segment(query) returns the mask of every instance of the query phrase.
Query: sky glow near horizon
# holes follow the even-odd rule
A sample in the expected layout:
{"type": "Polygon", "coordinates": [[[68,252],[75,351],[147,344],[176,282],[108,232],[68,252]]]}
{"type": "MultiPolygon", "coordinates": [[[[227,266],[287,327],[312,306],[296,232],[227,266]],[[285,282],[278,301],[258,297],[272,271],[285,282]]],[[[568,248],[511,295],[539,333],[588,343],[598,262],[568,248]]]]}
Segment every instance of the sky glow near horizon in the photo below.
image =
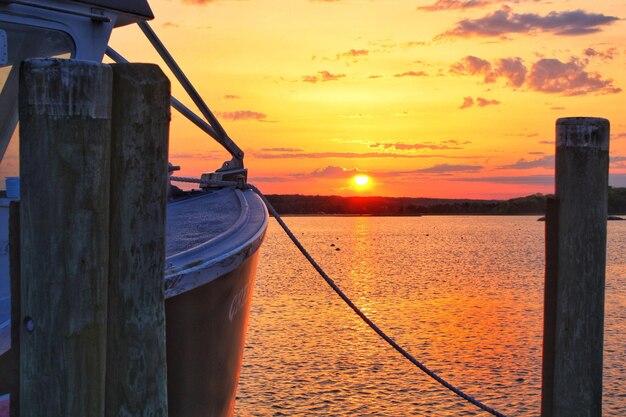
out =
{"type": "MultiPolygon", "coordinates": [[[[150,0],[156,19],[150,23],[232,137],[245,152],[250,181],[266,193],[280,193],[432,197],[507,198],[553,191],[555,120],[560,117],[587,116],[608,118],[611,123],[611,186],[626,186],[626,35],[626,4],[623,0],[583,1],[417,0],[411,1],[349,0],[150,0]],[[356,188],[352,179],[359,173],[371,178],[367,187],[356,188]]],[[[182,166],[181,175],[192,176],[218,168],[228,158],[226,152],[173,111],[170,150],[170,162],[182,166]]],[[[110,45],[132,61],[160,62],[135,26],[115,30],[110,45]]],[[[172,94],[192,107],[175,81],[172,94]]]]}

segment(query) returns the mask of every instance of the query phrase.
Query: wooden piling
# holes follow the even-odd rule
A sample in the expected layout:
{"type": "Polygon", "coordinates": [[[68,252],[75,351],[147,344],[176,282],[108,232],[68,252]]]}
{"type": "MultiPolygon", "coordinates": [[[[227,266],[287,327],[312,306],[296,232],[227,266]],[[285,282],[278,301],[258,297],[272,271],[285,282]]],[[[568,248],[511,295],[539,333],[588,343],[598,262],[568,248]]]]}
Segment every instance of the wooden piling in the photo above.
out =
{"type": "Polygon", "coordinates": [[[170,82],[157,65],[137,64],[113,64],[112,149],[111,178],[111,229],[110,272],[108,296],[108,314],[106,415],[111,417],[126,416],[167,417],[165,342],[165,319],[164,306],[165,218],[168,171],[167,166],[168,134],[170,115],[170,82]]]}
{"type": "MultiPolygon", "coordinates": [[[[591,118],[566,118],[557,120],[556,133],[556,164],[557,238],[547,245],[547,253],[546,310],[544,333],[544,354],[542,392],[542,417],[600,417],[602,412],[602,371],[604,324],[604,299],[607,225],[609,123],[607,119],[591,118]],[[556,282],[549,282],[549,273],[556,277],[556,282]]],[[[548,215],[546,225],[547,231],[554,227],[554,216],[548,215]]]]}
{"type": "Polygon", "coordinates": [[[11,296],[11,350],[13,366],[12,374],[15,378],[13,386],[10,391],[10,417],[19,417],[19,387],[20,359],[19,355],[20,347],[21,305],[21,292],[20,243],[20,203],[17,201],[11,201],[9,208],[9,258],[10,274],[11,296]]]}
{"type": "Polygon", "coordinates": [[[23,63],[21,67],[19,100],[21,200],[20,213],[21,237],[21,292],[20,417],[51,415],[60,416],[102,417],[104,413],[107,285],[109,250],[109,200],[112,70],[106,65],[80,61],[53,59],[35,59],[23,63]]]}

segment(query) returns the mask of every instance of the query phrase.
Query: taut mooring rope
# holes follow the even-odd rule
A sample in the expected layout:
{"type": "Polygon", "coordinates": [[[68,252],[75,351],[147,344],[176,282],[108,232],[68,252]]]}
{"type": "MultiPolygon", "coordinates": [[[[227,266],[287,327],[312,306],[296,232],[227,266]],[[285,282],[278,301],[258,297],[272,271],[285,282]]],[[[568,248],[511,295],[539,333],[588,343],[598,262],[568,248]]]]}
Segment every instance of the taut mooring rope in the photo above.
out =
{"type": "Polygon", "coordinates": [[[292,241],[309,262],[326,282],[361,319],[375,332],[391,346],[408,360],[433,379],[446,388],[455,394],[479,408],[497,417],[506,417],[505,415],[482,403],[471,396],[465,393],[442,378],[419,361],[396,342],[382,330],[360,310],[326,273],[316,261],[312,257],[291,231],[262,192],[255,185],[248,184],[247,187],[255,192],[262,199],[269,211],[292,241]]]}

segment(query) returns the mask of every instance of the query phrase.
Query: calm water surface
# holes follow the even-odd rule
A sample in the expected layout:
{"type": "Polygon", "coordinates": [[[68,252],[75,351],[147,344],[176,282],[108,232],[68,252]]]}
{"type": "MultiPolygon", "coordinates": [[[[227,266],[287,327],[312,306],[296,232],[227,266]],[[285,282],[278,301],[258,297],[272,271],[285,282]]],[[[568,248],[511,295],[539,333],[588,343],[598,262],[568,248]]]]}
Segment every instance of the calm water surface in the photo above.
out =
{"type": "MultiPolygon", "coordinates": [[[[540,405],[544,260],[544,224],[531,217],[454,217],[288,217],[286,222],[325,269],[358,306],[411,353],[445,379],[508,416],[538,416],[540,405]]],[[[438,385],[385,344],[345,306],[308,264],[272,219],[259,264],[235,416],[477,416],[488,415],[438,385]]],[[[626,263],[626,222],[609,222],[606,307],[604,403],[604,416],[626,416],[626,263]]]]}

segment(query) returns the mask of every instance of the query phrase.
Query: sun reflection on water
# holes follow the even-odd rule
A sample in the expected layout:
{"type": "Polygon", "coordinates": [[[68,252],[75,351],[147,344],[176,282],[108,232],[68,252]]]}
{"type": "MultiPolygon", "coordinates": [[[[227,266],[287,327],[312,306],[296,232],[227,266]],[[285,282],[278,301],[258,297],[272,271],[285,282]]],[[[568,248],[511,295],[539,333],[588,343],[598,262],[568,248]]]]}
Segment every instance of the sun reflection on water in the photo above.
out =
{"type": "MultiPolygon", "coordinates": [[[[543,294],[543,225],[534,218],[433,217],[409,218],[345,217],[291,218],[286,220],[313,255],[357,305],[411,353],[444,378],[490,406],[517,417],[539,415],[543,294]]],[[[377,338],[320,279],[276,226],[271,225],[260,263],[235,415],[440,416],[485,415],[434,383],[377,338]]],[[[622,259],[626,244],[623,240],[626,224],[609,226],[604,411],[605,416],[626,415],[625,391],[626,357],[623,347],[626,336],[626,261],[622,259]]]]}

